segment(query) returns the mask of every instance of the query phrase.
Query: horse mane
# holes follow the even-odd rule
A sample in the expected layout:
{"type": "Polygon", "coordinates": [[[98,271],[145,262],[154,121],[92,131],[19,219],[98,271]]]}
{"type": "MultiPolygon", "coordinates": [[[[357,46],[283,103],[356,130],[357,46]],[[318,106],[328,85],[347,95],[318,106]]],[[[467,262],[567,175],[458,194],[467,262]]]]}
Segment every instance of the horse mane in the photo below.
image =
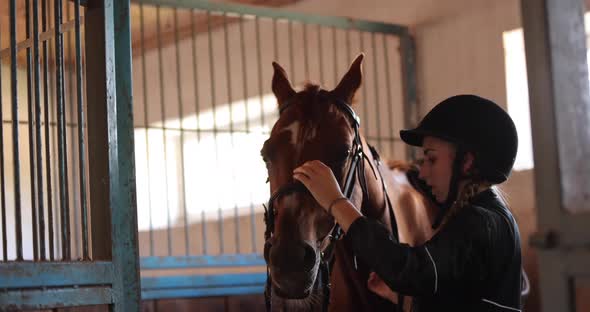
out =
{"type": "Polygon", "coordinates": [[[321,87],[318,85],[308,81],[308,82],[305,83],[303,92],[308,92],[314,94],[318,93],[320,91],[321,87]]]}
{"type": "Polygon", "coordinates": [[[399,170],[405,173],[412,170],[416,170],[418,169],[417,164],[416,162],[400,160],[387,160],[386,163],[387,167],[391,170],[399,170]]]}

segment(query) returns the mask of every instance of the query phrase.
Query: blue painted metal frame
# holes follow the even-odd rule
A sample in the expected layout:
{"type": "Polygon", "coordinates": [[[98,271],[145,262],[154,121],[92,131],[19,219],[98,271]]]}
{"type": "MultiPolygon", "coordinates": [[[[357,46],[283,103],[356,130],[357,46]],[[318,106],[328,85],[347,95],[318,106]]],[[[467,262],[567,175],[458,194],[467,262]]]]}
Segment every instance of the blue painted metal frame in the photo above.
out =
{"type": "Polygon", "coordinates": [[[114,95],[107,98],[107,109],[109,148],[109,184],[112,238],[112,258],[115,270],[115,278],[113,282],[113,291],[115,296],[114,312],[140,311],[140,293],[137,216],[135,169],[134,137],[132,97],[132,64],[130,22],[130,0],[104,0],[105,6],[105,53],[107,67],[115,66],[107,69],[107,75],[114,75],[114,79],[107,79],[107,93],[114,95]]]}
{"type": "Polygon", "coordinates": [[[141,291],[142,300],[161,299],[183,298],[200,297],[225,296],[238,295],[247,295],[262,294],[264,291],[264,284],[260,285],[254,286],[226,286],[218,288],[211,287],[207,288],[185,288],[163,289],[153,290],[149,289],[141,291]]]}
{"type": "Polygon", "coordinates": [[[0,289],[46,287],[97,285],[111,284],[113,277],[113,266],[111,262],[9,262],[0,264],[0,289]]]}
{"type": "Polygon", "coordinates": [[[91,288],[71,288],[32,290],[17,290],[0,292],[0,307],[6,307],[1,311],[16,311],[36,309],[44,309],[90,305],[113,304],[113,290],[109,287],[93,287],[91,288]]]}
{"type": "Polygon", "coordinates": [[[154,269],[173,269],[184,268],[207,267],[227,267],[260,266],[265,265],[265,261],[261,254],[227,254],[223,255],[188,256],[168,257],[142,257],[140,260],[140,267],[147,270],[154,269]]]}
{"type": "Polygon", "coordinates": [[[187,276],[149,277],[142,278],[142,299],[149,299],[187,297],[214,296],[254,294],[263,293],[266,280],[266,273],[248,273],[246,274],[233,274],[211,275],[187,276]]]}
{"type": "Polygon", "coordinates": [[[313,24],[344,29],[350,29],[371,32],[379,32],[392,34],[400,36],[408,35],[408,28],[402,25],[382,23],[370,21],[359,20],[343,17],[324,16],[285,11],[280,9],[259,7],[253,6],[196,0],[134,0],[131,2],[153,5],[166,6],[175,8],[198,9],[214,12],[245,15],[255,16],[276,19],[282,19],[299,22],[307,24],[313,24]]]}
{"type": "MultiPolygon", "coordinates": [[[[414,42],[406,26],[353,19],[342,17],[334,17],[305,14],[270,8],[196,0],[133,0],[131,2],[176,8],[197,9],[214,12],[286,20],[329,27],[362,31],[383,33],[398,36],[401,42],[402,74],[404,81],[404,119],[407,127],[413,126],[418,117],[415,66],[415,57],[414,42]]],[[[214,275],[215,281],[232,281],[226,284],[212,285],[202,284],[198,281],[205,281],[208,276],[156,277],[142,278],[142,299],[172,298],[185,297],[214,296],[263,293],[264,283],[257,285],[250,285],[247,280],[248,274],[214,275]],[[180,282],[184,287],[170,287],[150,288],[145,285],[173,285],[180,282]]],[[[210,267],[264,266],[265,262],[262,256],[258,254],[233,254],[229,255],[216,255],[164,257],[141,257],[140,262],[142,270],[198,268],[210,267]]],[[[266,273],[258,273],[255,278],[266,279],[266,273]]],[[[407,154],[413,156],[409,148],[407,154]]]]}
{"type": "Polygon", "coordinates": [[[108,166],[108,195],[107,206],[96,205],[97,208],[108,210],[110,218],[103,220],[95,220],[92,227],[102,227],[111,229],[112,241],[103,237],[95,237],[93,245],[107,241],[110,253],[93,255],[98,259],[104,259],[108,261],[70,262],[31,262],[21,261],[0,263],[0,310],[47,309],[51,308],[106,304],[111,306],[111,311],[140,311],[139,270],[134,160],[131,65],[130,20],[129,0],[91,0],[89,9],[100,14],[95,30],[99,30],[97,34],[87,30],[87,39],[99,42],[96,46],[103,53],[104,59],[98,61],[105,80],[94,83],[96,88],[101,90],[100,99],[93,104],[106,108],[106,132],[108,144],[99,148],[108,149],[108,159],[104,159],[108,166]]]}

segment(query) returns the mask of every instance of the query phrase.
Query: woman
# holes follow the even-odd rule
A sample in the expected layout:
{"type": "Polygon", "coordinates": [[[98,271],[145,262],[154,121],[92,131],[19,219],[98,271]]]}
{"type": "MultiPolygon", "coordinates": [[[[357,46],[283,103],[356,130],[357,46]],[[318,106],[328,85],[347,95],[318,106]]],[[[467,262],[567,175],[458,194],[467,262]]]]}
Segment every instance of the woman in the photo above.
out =
{"type": "Polygon", "coordinates": [[[492,186],[504,182],[511,172],[517,149],[517,136],[514,123],[506,112],[492,101],[473,95],[458,95],[445,100],[433,108],[415,129],[400,131],[401,139],[408,144],[423,147],[424,161],[420,168],[419,177],[428,187],[427,191],[438,204],[440,210],[433,226],[437,230],[433,237],[421,246],[410,246],[398,243],[381,224],[366,218],[344,197],[330,168],[319,161],[310,161],[295,169],[293,177],[307,187],[321,206],[325,208],[342,227],[352,244],[356,256],[373,270],[368,282],[369,288],[383,297],[393,300],[391,290],[414,297],[413,311],[520,311],[521,263],[520,237],[517,225],[505,202],[498,196],[492,186]]]}

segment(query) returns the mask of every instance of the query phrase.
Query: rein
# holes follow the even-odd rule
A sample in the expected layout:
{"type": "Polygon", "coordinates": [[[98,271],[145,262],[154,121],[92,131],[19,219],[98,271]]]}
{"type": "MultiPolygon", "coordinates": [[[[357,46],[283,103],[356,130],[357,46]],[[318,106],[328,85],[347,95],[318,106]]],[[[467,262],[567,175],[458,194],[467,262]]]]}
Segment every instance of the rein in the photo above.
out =
{"type": "MultiPolygon", "coordinates": [[[[337,98],[330,98],[335,102],[337,107],[341,110],[350,118],[354,132],[354,136],[351,156],[351,163],[345,177],[343,191],[344,196],[350,200],[353,192],[355,176],[357,176],[362,190],[363,198],[368,198],[369,194],[368,192],[365,174],[365,159],[369,162],[370,167],[377,180],[377,172],[381,180],[386,205],[390,212],[392,231],[393,235],[397,238],[397,227],[392,206],[381,171],[375,169],[368,157],[364,152],[359,131],[360,123],[360,119],[348,103],[337,98]]],[[[338,241],[342,235],[342,230],[339,224],[335,222],[332,228],[325,237],[317,242],[320,250],[320,254],[321,258],[315,287],[319,288],[323,288],[323,311],[327,311],[329,302],[331,285],[329,281],[333,262],[333,256],[334,242],[338,241]]],[[[277,213],[274,203],[279,198],[296,192],[305,193],[309,192],[301,182],[293,182],[280,187],[270,198],[267,205],[264,205],[264,218],[266,227],[264,235],[265,239],[264,253],[266,255],[271,246],[269,241],[274,234],[275,217],[277,213]]],[[[264,293],[266,310],[271,312],[271,295],[272,279],[270,273],[270,269],[267,263],[267,279],[264,293]]],[[[375,165],[380,166],[380,158],[373,146],[369,146],[370,151],[375,161],[375,165]]],[[[279,108],[280,114],[284,111],[291,105],[292,101],[288,101],[279,108]]],[[[356,255],[354,257],[355,270],[357,268],[356,255]]],[[[398,302],[403,304],[403,298],[401,295],[398,302]]]]}

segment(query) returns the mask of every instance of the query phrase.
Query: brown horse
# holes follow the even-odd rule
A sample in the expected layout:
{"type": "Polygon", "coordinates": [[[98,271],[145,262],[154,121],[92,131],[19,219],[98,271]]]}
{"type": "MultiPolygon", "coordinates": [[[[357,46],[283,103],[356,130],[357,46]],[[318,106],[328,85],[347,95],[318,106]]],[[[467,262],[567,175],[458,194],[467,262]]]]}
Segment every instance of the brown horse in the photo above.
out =
{"type": "Polygon", "coordinates": [[[333,219],[300,184],[293,182],[292,169],[309,160],[318,159],[330,166],[344,190],[347,178],[351,181],[349,189],[344,191],[365,216],[378,220],[394,231],[402,242],[414,245],[423,243],[434,234],[431,226],[436,210],[411,184],[406,175],[410,167],[400,162],[383,165],[358,130],[358,119],[350,104],[362,81],[362,53],[357,58],[334,90],[328,91],[309,83],[302,92],[294,91],[283,69],[275,62],[272,89],[278,101],[280,115],[261,151],[268,168],[271,196],[266,217],[267,225],[265,256],[268,266],[267,307],[274,311],[294,310],[307,311],[393,311],[393,304],[372,293],[366,285],[370,270],[356,260],[345,237],[338,240],[338,231],[333,219]]]}

